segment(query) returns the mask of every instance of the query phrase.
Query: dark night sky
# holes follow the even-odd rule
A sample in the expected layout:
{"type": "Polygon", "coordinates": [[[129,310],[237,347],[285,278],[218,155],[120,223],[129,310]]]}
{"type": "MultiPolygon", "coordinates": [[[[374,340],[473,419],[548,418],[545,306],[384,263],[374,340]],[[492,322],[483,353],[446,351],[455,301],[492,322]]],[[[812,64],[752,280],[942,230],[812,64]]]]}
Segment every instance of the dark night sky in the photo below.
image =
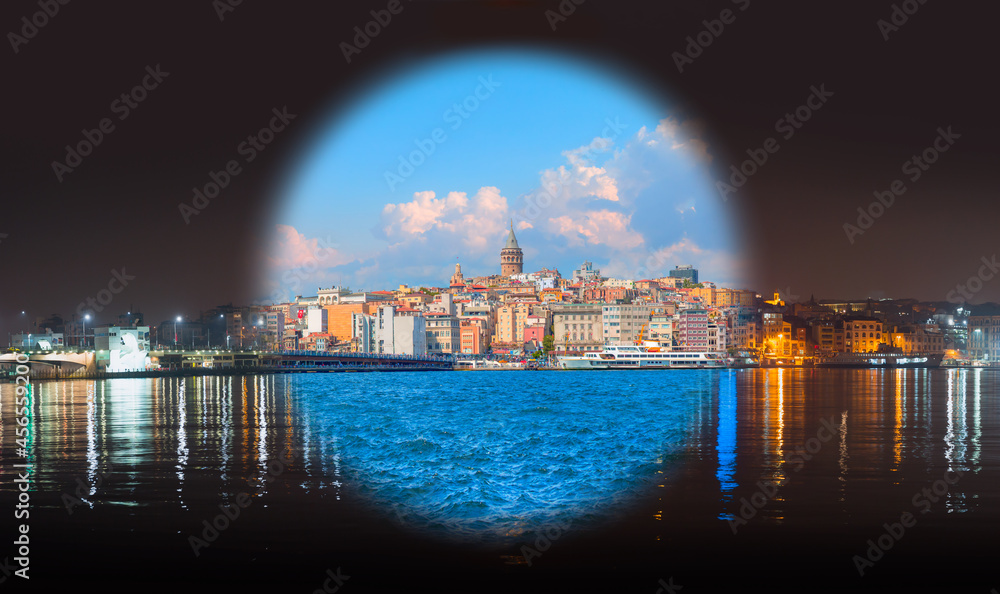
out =
{"type": "MultiPolygon", "coordinates": [[[[734,2],[584,2],[553,32],[544,14],[560,2],[412,2],[348,65],[337,47],[387,3],[243,2],[220,21],[208,0],[189,3],[69,3],[14,54],[8,37],[1,51],[5,111],[0,252],[3,279],[0,332],[19,331],[21,309],[33,317],[58,312],[69,318],[81,301],[98,293],[123,266],[134,278],[107,309],[116,314],[132,305],[145,311],[148,324],[229,302],[251,300],[260,227],[275,196],[275,184],[316,121],[366,79],[402,58],[490,43],[529,43],[575,50],[630,66],[683,102],[681,111],[708,123],[719,175],[775,134],[774,121],[806,100],[811,86],[823,84],[835,94],[728,202],[747,232],[755,266],[752,289],[821,297],[889,296],[941,300],[997,251],[996,148],[996,10],[930,0],[884,41],[876,22],[891,17],[893,2],[818,3],[753,1],[743,13],[734,2]],[[188,226],[176,206],[230,158],[238,142],[261,125],[262,114],[285,104],[299,119],[188,226]],[[109,101],[139,82],[147,65],[158,65],[170,75],[60,184],[50,164],[109,112],[109,101]],[[738,9],[736,20],[680,74],[671,56],[725,9],[738,9]],[[909,188],[865,233],[849,243],[843,227],[897,178],[909,188]],[[906,180],[901,165],[933,142],[939,127],[951,126],[961,137],[916,183],[906,180]]],[[[0,11],[0,30],[20,32],[21,18],[39,11],[36,1],[6,1],[0,11]]],[[[972,302],[1000,300],[1000,281],[987,281],[972,302]]]]}

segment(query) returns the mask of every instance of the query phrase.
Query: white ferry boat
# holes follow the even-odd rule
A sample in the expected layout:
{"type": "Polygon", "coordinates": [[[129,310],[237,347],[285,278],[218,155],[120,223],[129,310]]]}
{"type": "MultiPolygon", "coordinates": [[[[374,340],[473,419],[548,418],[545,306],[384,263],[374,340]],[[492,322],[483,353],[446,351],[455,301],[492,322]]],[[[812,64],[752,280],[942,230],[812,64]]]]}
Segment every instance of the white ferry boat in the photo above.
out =
{"type": "Polygon", "coordinates": [[[641,345],[606,345],[602,351],[587,353],[580,355],[557,355],[561,368],[573,370],[592,369],[684,369],[727,368],[727,362],[724,353],[708,352],[676,351],[667,350],[657,346],[641,345]]]}
{"type": "Polygon", "coordinates": [[[864,368],[935,368],[941,366],[943,354],[939,353],[931,354],[906,354],[879,351],[874,353],[841,353],[831,357],[819,359],[815,362],[815,367],[841,367],[864,368]]]}

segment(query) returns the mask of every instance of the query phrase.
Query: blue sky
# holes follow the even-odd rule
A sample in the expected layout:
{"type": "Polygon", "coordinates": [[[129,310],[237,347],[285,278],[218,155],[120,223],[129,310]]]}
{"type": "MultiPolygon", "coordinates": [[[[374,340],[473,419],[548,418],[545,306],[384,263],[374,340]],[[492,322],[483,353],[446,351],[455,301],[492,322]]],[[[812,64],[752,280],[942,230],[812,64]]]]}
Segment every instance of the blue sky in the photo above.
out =
{"type": "Polygon", "coordinates": [[[313,124],[316,130],[279,192],[267,255],[271,273],[264,293],[314,294],[316,287],[342,283],[355,289],[392,289],[399,285],[444,285],[458,260],[467,276],[499,273],[498,255],[511,217],[525,257],[527,271],[554,266],[567,276],[585,259],[616,276],[663,277],[674,265],[691,263],[701,267],[703,278],[738,284],[735,236],[709,174],[711,149],[702,138],[704,125],[672,116],[670,99],[652,96],[631,80],[587,59],[540,51],[493,49],[438,58],[397,70],[358,92],[350,105],[313,124]]]}

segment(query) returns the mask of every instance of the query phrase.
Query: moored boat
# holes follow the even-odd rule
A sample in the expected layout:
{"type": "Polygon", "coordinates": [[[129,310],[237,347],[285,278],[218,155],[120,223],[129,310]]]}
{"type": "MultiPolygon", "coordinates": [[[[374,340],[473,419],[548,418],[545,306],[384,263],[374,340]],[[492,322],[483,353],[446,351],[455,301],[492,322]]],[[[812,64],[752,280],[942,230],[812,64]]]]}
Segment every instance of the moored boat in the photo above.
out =
{"type": "Polygon", "coordinates": [[[603,350],[579,355],[556,355],[561,368],[576,370],[587,369],[591,370],[602,369],[714,369],[727,367],[727,360],[724,353],[713,352],[664,350],[661,346],[639,345],[606,345],[603,350]]]}
{"type": "Polygon", "coordinates": [[[815,361],[815,367],[881,368],[935,368],[940,366],[943,358],[943,354],[922,353],[907,354],[884,351],[869,353],[840,353],[832,357],[822,358],[815,361]]]}

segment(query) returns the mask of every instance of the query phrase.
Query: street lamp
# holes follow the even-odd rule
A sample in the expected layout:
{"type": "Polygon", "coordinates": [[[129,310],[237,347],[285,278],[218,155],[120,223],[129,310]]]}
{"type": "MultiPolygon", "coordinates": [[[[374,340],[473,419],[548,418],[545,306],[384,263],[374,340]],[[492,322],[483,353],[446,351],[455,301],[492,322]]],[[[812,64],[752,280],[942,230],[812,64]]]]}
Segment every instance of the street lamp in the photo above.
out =
{"type": "Polygon", "coordinates": [[[83,320],[83,335],[82,346],[86,347],[86,323],[90,318],[90,314],[85,314],[83,320]]]}
{"type": "Polygon", "coordinates": [[[178,342],[178,324],[182,321],[182,317],[178,315],[175,320],[175,341],[174,339],[175,350],[176,350],[178,342]]]}

